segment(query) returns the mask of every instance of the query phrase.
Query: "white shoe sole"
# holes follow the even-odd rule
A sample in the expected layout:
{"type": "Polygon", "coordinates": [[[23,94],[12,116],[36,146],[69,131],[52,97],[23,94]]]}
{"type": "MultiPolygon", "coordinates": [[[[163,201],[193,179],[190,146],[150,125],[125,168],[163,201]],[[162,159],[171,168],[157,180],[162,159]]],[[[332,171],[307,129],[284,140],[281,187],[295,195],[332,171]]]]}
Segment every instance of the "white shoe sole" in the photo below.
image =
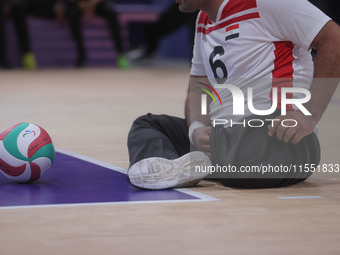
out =
{"type": "Polygon", "coordinates": [[[147,158],[137,162],[128,169],[128,176],[131,184],[137,187],[147,189],[152,189],[156,190],[187,186],[196,184],[210,173],[199,171],[195,171],[202,169],[202,167],[211,165],[211,162],[208,156],[202,152],[198,151],[193,151],[177,159],[171,160],[157,157],[147,158]]]}

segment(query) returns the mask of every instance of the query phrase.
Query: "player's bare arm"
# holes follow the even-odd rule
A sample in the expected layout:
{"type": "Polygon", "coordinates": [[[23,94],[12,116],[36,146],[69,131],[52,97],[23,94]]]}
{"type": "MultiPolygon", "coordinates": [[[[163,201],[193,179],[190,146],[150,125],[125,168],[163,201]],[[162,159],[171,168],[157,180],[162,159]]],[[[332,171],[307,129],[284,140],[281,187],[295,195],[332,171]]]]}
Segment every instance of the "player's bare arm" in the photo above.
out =
{"type": "Polygon", "coordinates": [[[192,140],[199,150],[206,153],[210,158],[210,133],[211,129],[210,124],[210,115],[201,115],[201,107],[200,107],[202,91],[196,88],[199,86],[199,82],[209,84],[209,82],[206,76],[195,76],[191,75],[190,78],[189,83],[185,105],[185,114],[188,127],[194,123],[194,122],[198,123],[202,123],[202,126],[194,129],[192,133],[192,140]]]}
{"type": "Polygon", "coordinates": [[[277,119],[294,119],[298,121],[298,126],[288,128],[280,125],[281,121],[276,123],[273,127],[269,126],[269,135],[272,136],[275,132],[278,139],[287,142],[297,143],[304,137],[312,133],[317,123],[318,123],[327,107],[331,98],[335,91],[339,82],[340,72],[340,28],[334,21],[329,21],[319,33],[313,41],[310,47],[317,50],[317,55],[314,66],[314,80],[310,88],[311,96],[311,100],[304,105],[312,115],[310,116],[306,116],[299,111],[293,112],[288,112],[286,116],[278,116],[277,119]],[[329,78],[327,79],[317,79],[319,78],[329,78]]]}

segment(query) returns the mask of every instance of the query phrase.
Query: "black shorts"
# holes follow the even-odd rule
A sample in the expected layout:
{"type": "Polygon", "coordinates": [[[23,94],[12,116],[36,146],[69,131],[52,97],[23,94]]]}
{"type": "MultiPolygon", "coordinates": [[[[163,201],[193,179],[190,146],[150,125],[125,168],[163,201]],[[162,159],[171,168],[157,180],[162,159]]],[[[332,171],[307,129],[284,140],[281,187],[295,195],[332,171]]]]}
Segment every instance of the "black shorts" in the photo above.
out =
{"type": "MultiPolygon", "coordinates": [[[[239,170],[243,167],[254,168],[262,166],[271,166],[274,170],[281,166],[285,166],[282,171],[274,172],[222,172],[218,174],[214,174],[207,178],[219,179],[223,185],[231,187],[244,188],[273,188],[287,186],[303,181],[312,174],[308,172],[299,172],[296,166],[307,164],[319,164],[320,158],[320,148],[317,136],[314,133],[302,139],[298,144],[286,143],[277,140],[276,137],[269,137],[268,134],[267,124],[260,128],[245,128],[241,126],[230,128],[225,128],[221,126],[212,127],[210,142],[213,166],[233,166],[234,169],[239,170]],[[290,171],[286,171],[288,165],[290,171]]],[[[180,157],[192,150],[197,150],[190,143],[188,136],[188,128],[184,119],[165,115],[155,115],[150,113],[136,119],[131,128],[128,137],[128,146],[131,165],[142,159],[152,157],[161,157],[171,159],[180,157]]]]}
{"type": "Polygon", "coordinates": [[[316,167],[320,161],[320,147],[318,139],[314,132],[302,139],[299,143],[295,144],[290,142],[286,143],[277,139],[275,135],[271,137],[268,134],[268,126],[272,123],[268,121],[264,119],[275,119],[277,113],[272,116],[253,116],[246,118],[245,124],[250,119],[261,120],[261,123],[266,123],[261,127],[253,127],[238,125],[228,128],[221,126],[217,126],[211,130],[210,145],[213,166],[218,167],[219,172],[211,177],[220,178],[222,183],[227,186],[246,188],[281,187],[294,184],[304,180],[313,175],[310,170],[312,166],[316,167]]]}

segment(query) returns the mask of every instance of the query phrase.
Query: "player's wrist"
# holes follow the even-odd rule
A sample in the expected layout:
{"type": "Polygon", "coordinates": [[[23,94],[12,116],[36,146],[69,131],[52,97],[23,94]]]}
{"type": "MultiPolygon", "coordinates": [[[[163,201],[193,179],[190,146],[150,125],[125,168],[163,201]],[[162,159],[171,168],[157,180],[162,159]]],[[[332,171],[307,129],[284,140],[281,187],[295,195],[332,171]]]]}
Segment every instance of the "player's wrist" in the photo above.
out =
{"type": "Polygon", "coordinates": [[[191,144],[195,145],[193,138],[193,134],[195,130],[202,127],[206,127],[207,126],[202,123],[198,121],[194,121],[190,124],[189,128],[189,132],[188,133],[189,139],[191,143],[191,144]]]}
{"type": "MultiPolygon", "coordinates": [[[[309,107],[307,108],[311,113],[311,115],[306,117],[309,117],[311,121],[313,126],[316,126],[318,122],[319,122],[322,116],[322,114],[318,111],[317,111],[313,108],[309,107]]],[[[300,110],[299,112],[302,114],[303,114],[300,110]]]]}

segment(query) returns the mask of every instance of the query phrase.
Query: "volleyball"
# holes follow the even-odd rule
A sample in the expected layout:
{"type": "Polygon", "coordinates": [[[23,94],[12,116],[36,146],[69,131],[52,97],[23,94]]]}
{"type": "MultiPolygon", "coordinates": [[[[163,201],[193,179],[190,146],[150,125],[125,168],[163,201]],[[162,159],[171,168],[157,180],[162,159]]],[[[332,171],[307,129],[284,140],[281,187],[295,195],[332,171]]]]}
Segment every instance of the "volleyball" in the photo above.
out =
{"type": "Polygon", "coordinates": [[[55,150],[51,139],[48,133],[44,129],[37,125],[25,122],[26,123],[20,123],[12,126],[0,133],[0,172],[10,180],[24,183],[37,181],[45,174],[46,174],[53,164],[55,156],[55,150]]]}

